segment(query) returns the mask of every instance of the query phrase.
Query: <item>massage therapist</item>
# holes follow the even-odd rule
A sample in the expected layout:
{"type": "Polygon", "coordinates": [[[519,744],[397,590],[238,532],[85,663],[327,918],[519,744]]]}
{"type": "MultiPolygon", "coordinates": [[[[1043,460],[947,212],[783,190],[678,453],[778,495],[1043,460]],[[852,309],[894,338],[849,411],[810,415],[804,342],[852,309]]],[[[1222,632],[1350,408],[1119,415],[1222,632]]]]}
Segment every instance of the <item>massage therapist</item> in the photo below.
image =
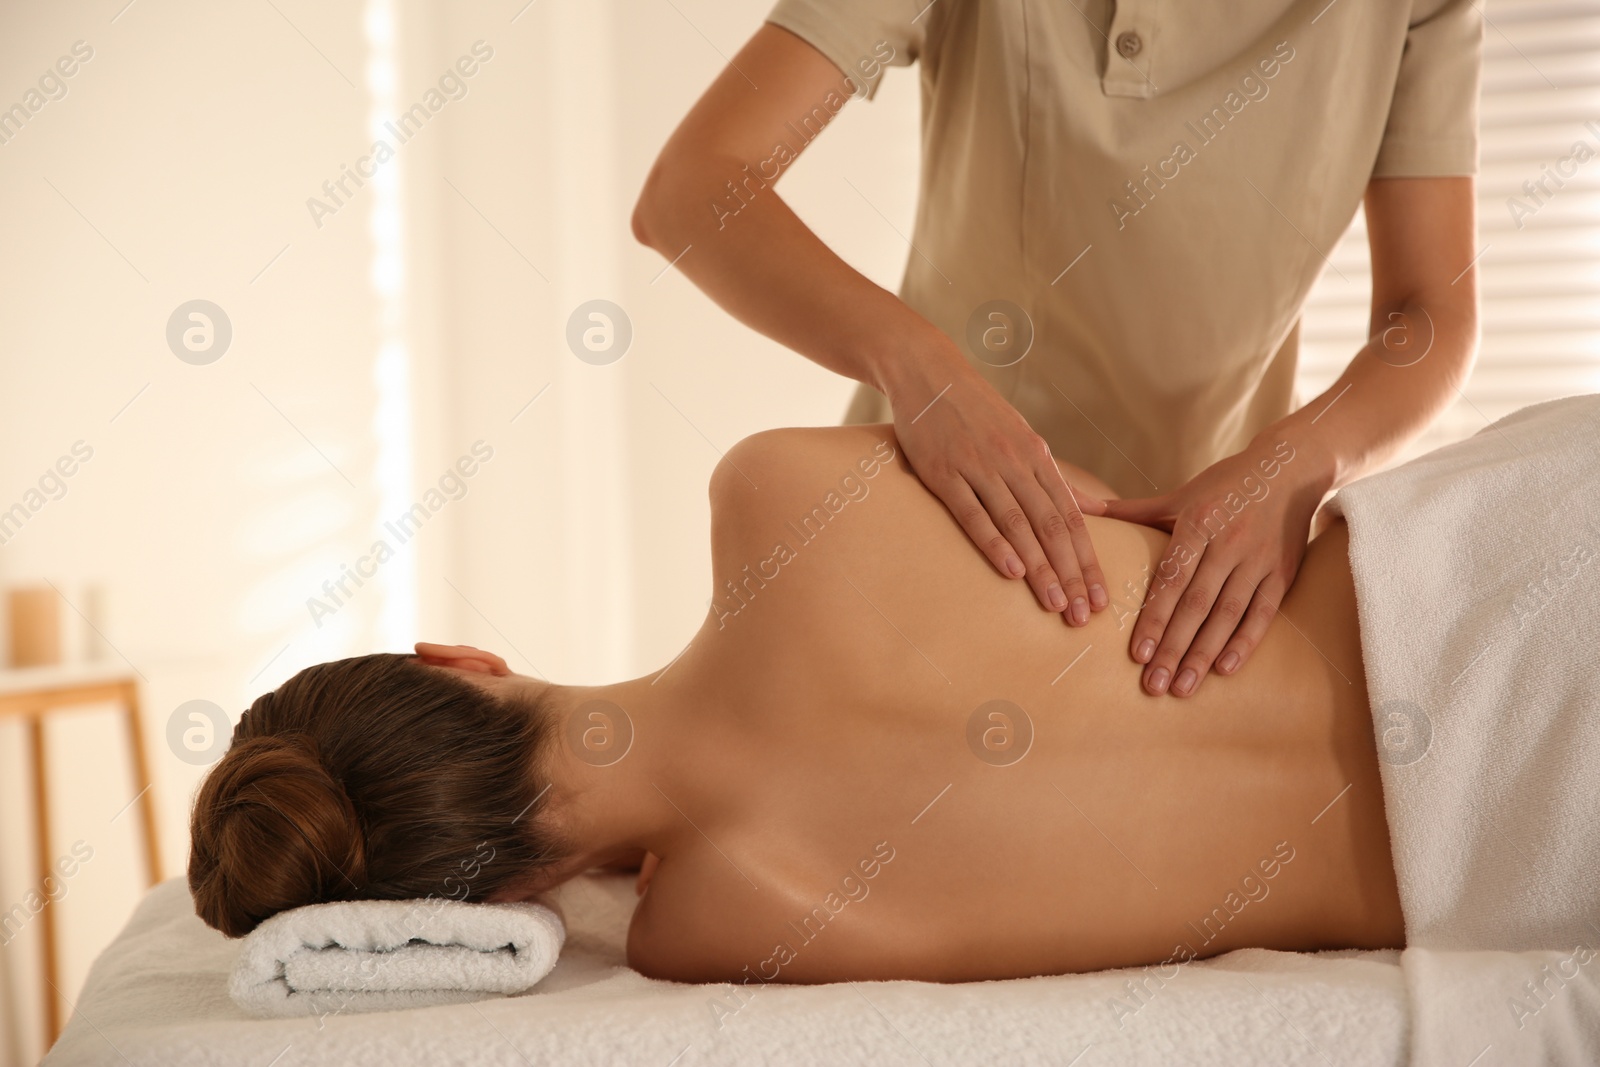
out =
{"type": "Polygon", "coordinates": [[[650,173],[634,214],[634,231],[735,317],[823,366],[861,382],[845,420],[891,421],[911,466],[1001,574],[1027,580],[1041,604],[1078,626],[1115,601],[1121,618],[1141,606],[1127,645],[1151,694],[1191,695],[1212,668],[1231,675],[1249,659],[1299,566],[1314,513],[1325,494],[1383,463],[1449,405],[1469,373],[1478,333],[1474,195],[1481,19],[1467,0],[782,0],[676,129],[650,173]],[[919,65],[923,105],[921,194],[900,294],[871,283],[827,248],[778,196],[775,182],[853,96],[873,97],[886,66],[919,65]],[[1307,399],[1294,396],[1300,308],[1332,249],[1364,201],[1372,268],[1369,340],[1326,393],[1307,399]],[[1171,544],[1145,589],[1107,590],[1081,513],[1109,515],[1170,529],[1171,544]],[[1066,485],[1050,455],[1083,467],[1125,499],[1103,500],[1104,488],[1066,485]]]}

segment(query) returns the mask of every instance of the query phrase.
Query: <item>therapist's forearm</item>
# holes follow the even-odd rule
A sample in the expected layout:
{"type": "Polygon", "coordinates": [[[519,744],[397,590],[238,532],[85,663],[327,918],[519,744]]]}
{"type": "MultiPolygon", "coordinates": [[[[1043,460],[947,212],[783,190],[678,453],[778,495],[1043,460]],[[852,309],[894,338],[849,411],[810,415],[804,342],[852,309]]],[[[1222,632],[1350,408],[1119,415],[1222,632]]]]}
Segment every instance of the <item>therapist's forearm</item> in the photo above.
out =
{"type": "Polygon", "coordinates": [[[1382,466],[1417,436],[1456,398],[1470,371],[1479,337],[1473,309],[1412,301],[1373,315],[1371,338],[1329,389],[1258,435],[1259,442],[1286,440],[1311,460],[1303,469],[1325,492],[1336,489],[1382,466]]]}
{"type": "Polygon", "coordinates": [[[741,161],[703,158],[660,168],[651,175],[634,216],[636,236],[669,260],[714,301],[745,324],[831,370],[893,395],[913,376],[938,368],[946,378],[966,367],[957,347],[940,331],[893,294],[865,277],[832,252],[794,213],[770,183],[756,191],[735,214],[720,214],[713,205],[732,205],[726,182],[745,178],[741,161]]]}
{"type": "Polygon", "coordinates": [[[1474,180],[1470,177],[1374,179],[1367,188],[1365,209],[1372,266],[1372,300],[1367,343],[1328,390],[1266,431],[1309,453],[1310,463],[1297,467],[1324,491],[1338,488],[1386,463],[1454,400],[1470,372],[1478,341],[1478,293],[1474,180]]]}
{"type": "Polygon", "coordinates": [[[670,145],[647,183],[635,213],[635,235],[670,259],[707,294],[741,321],[823,366],[879,389],[891,402],[896,437],[908,464],[1000,574],[1026,580],[1041,606],[1079,627],[1109,604],[1104,578],[1082,517],[1084,508],[1103,509],[1103,501],[1079,498],[1054,463],[1047,443],[969,363],[953,341],[906,304],[844,263],[811,232],[769,186],[753,190],[734,215],[714,208],[735,158],[723,152],[675,152],[670,145]]]}

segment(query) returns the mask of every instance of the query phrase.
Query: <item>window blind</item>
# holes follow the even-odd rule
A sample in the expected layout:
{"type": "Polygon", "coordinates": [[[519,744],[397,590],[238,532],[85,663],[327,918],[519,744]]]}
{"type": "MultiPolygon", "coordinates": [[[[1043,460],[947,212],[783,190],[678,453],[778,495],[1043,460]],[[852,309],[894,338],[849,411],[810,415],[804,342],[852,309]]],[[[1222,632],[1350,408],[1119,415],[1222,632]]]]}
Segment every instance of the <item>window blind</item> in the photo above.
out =
{"type": "MultiPolygon", "coordinates": [[[[1399,458],[1403,459],[1467,436],[1520,406],[1574,393],[1600,391],[1600,3],[1551,0],[1490,0],[1479,5],[1486,19],[1480,107],[1481,153],[1478,193],[1478,237],[1482,340],[1474,372],[1451,408],[1399,458]]],[[[1299,392],[1306,401],[1329,386],[1366,340],[1370,295],[1370,271],[1364,218],[1361,213],[1328,258],[1339,270],[1326,269],[1309,296],[1303,315],[1299,392]]]]}

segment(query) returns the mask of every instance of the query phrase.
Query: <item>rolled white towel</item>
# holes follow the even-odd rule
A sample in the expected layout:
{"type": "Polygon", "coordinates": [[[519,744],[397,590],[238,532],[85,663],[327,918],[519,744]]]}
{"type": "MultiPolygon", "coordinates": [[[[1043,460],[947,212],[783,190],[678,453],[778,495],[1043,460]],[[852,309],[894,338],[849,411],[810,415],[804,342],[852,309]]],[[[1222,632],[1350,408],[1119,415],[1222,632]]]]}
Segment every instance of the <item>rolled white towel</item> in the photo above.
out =
{"type": "Polygon", "coordinates": [[[490,904],[428,899],[392,901],[371,900],[315,904],[286,911],[267,919],[246,937],[230,978],[230,997],[245,1011],[261,1018],[376,1011],[465,1002],[524,992],[544,978],[555,965],[565,939],[565,927],[558,913],[537,903],[490,904]]]}

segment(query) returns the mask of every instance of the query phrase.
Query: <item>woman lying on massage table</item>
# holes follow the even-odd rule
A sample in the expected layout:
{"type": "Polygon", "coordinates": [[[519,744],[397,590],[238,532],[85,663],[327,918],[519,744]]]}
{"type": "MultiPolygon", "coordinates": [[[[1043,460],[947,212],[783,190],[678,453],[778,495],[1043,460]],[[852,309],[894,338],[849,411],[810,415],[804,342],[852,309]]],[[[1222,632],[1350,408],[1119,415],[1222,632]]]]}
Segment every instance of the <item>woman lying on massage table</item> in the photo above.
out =
{"type": "MultiPolygon", "coordinates": [[[[1298,576],[1245,672],[1222,675],[1186,699],[1143,692],[1126,637],[1168,536],[1151,528],[1089,517],[1114,604],[1079,629],[1040,609],[1026,585],[999,577],[900,457],[889,426],[767,431],[738,444],[711,477],[713,598],[706,622],[679,657],[652,675],[603,687],[568,687],[513,673],[499,656],[465,646],[417,645],[419,656],[375,655],[313,666],[255,702],[195,802],[189,881],[201,917],[234,937],[280,910],[326,900],[439,896],[492,901],[528,898],[596,865],[645,861],[627,959],[646,975],[685,981],[980,980],[1179,961],[1251,945],[1286,950],[1400,946],[1404,938],[1366,691],[1343,521],[1312,541],[1298,576]]],[[[1239,499],[1259,498],[1294,450],[1285,443],[1239,499]]],[[[1075,485],[1102,492],[1092,477],[1068,469],[1075,485]]]]}

